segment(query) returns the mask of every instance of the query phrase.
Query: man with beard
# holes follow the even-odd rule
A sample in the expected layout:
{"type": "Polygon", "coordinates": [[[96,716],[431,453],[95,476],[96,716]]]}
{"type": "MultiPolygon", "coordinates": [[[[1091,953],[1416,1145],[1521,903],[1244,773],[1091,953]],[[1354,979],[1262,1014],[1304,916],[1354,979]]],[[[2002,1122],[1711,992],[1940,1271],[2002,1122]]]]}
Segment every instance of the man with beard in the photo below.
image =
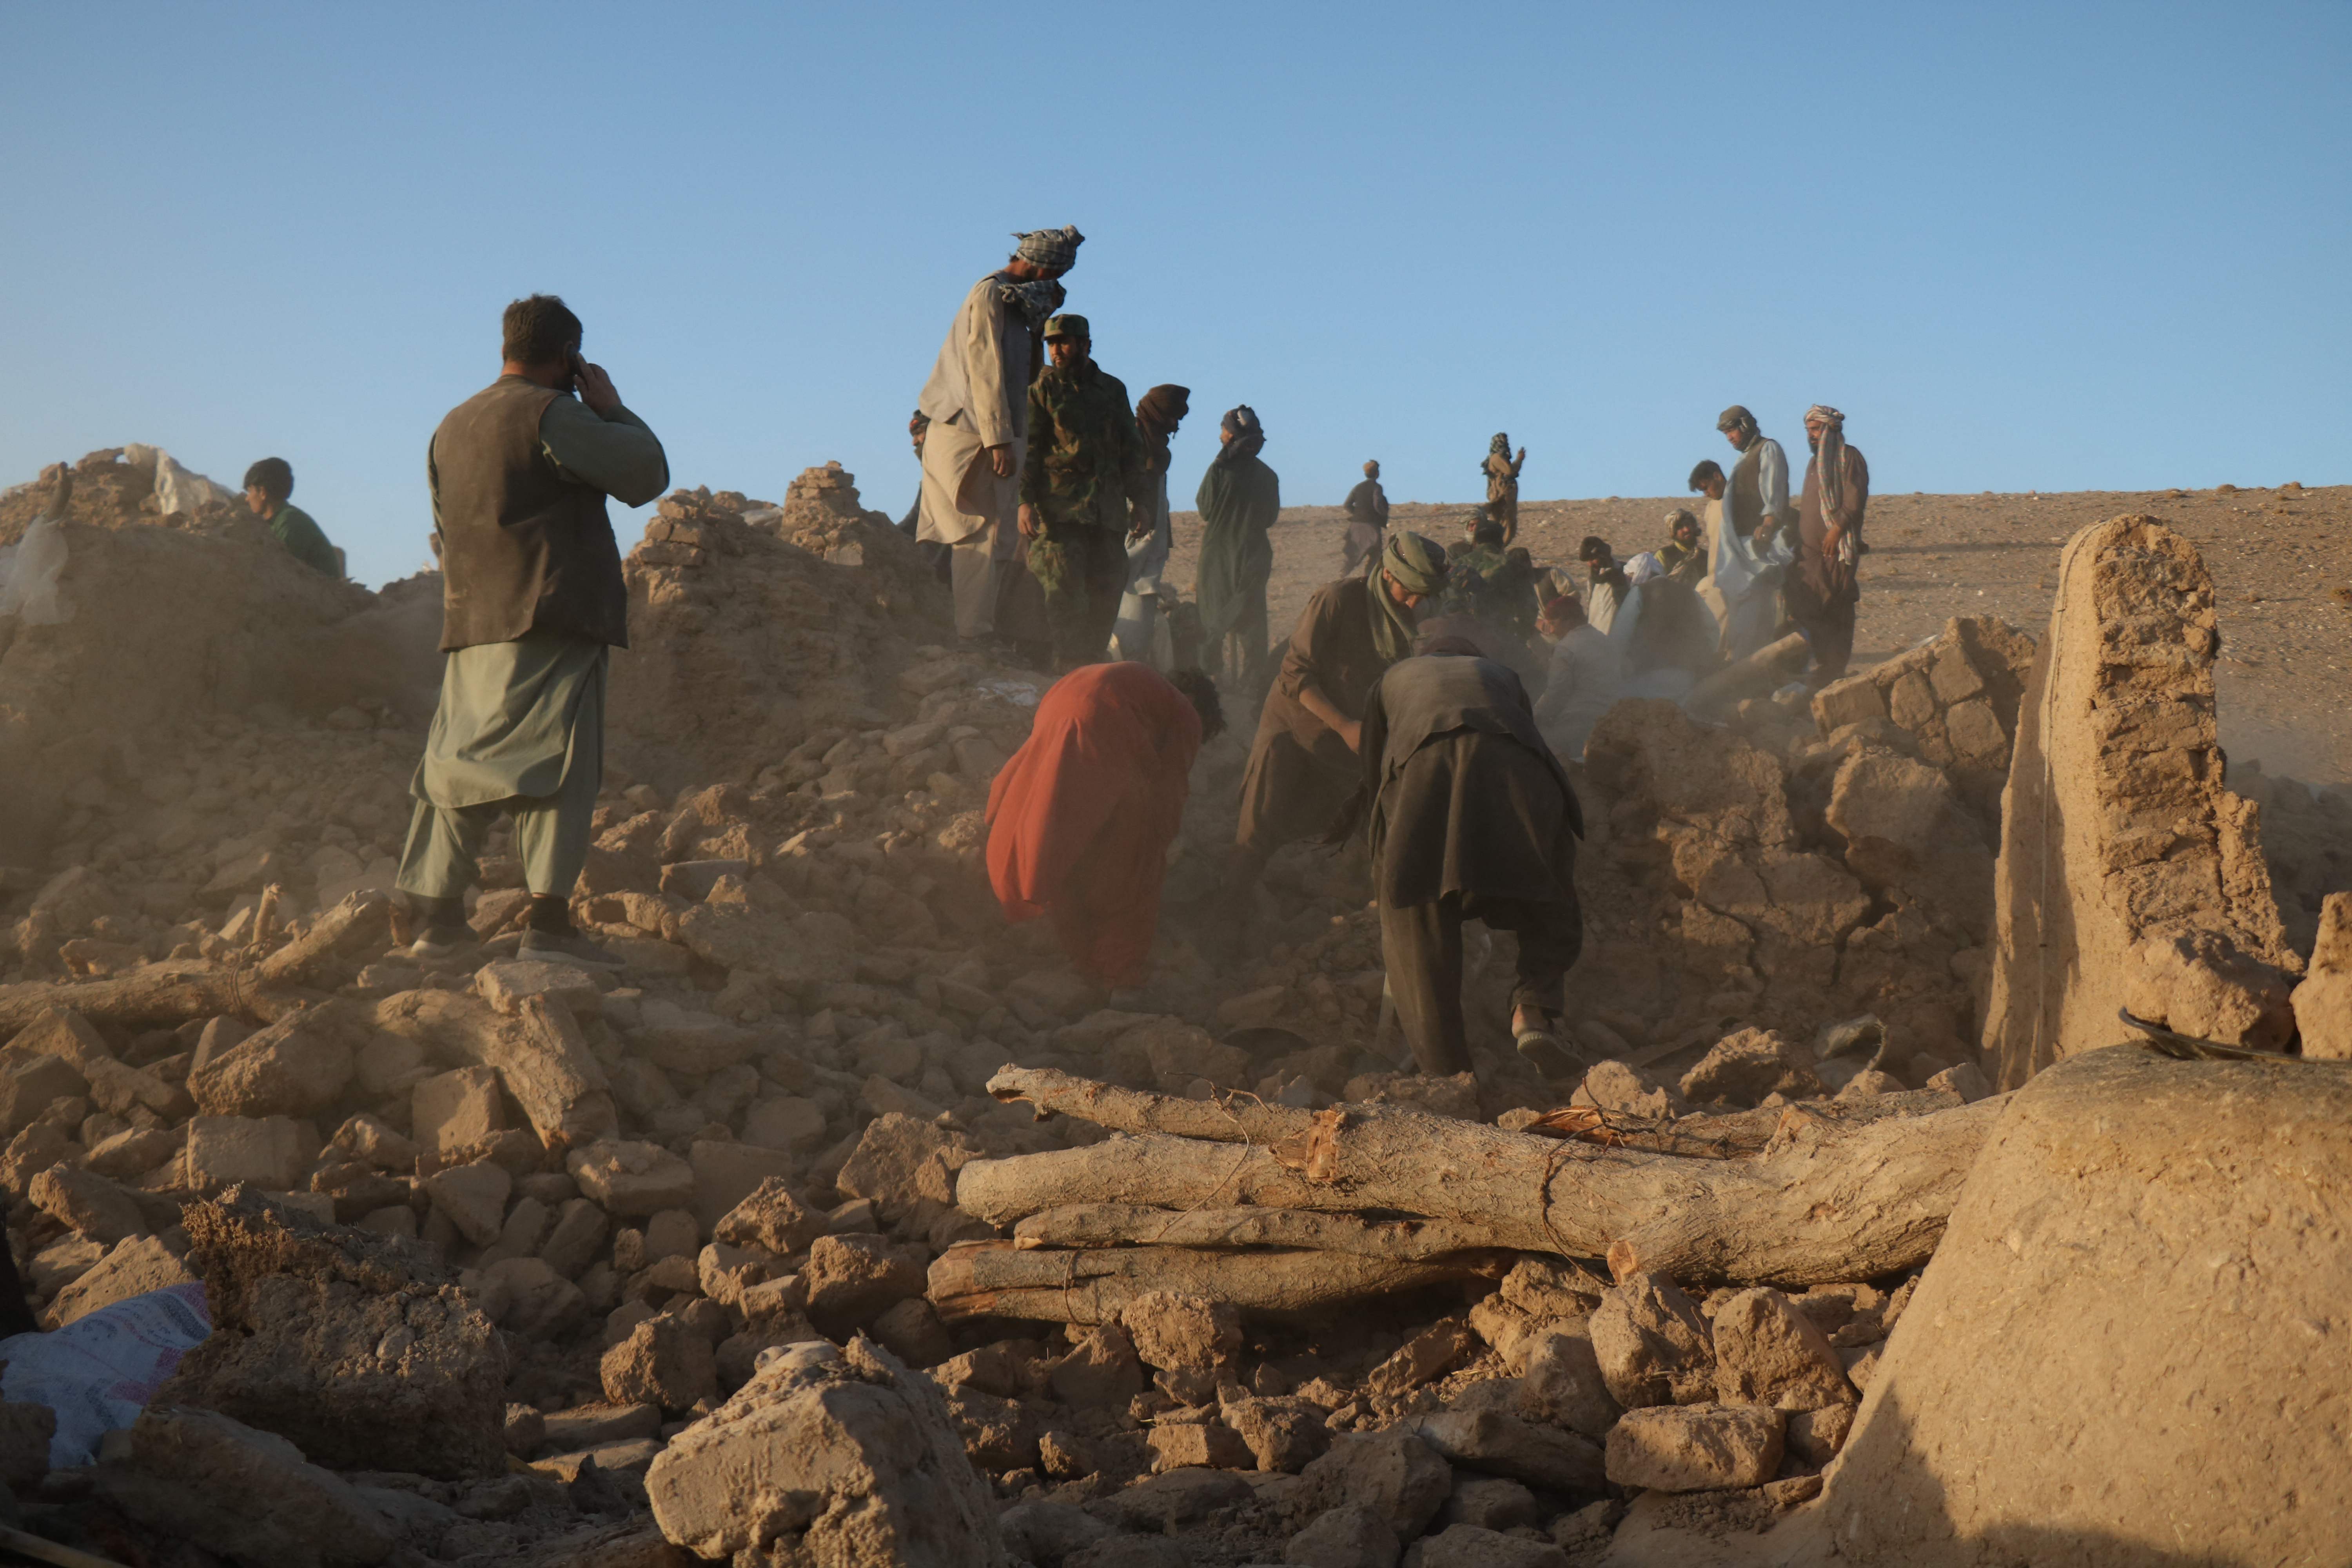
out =
{"type": "Polygon", "coordinates": [[[1344,542],[1342,577],[1351,575],[1378,557],[1390,515],[1390,504],[1380,481],[1380,463],[1370,459],[1363,465],[1363,479],[1348,494],[1343,506],[1348,521],[1344,542]]]}
{"type": "Polygon", "coordinates": [[[1136,424],[1143,444],[1148,515],[1139,518],[1128,542],[1128,576],[1114,634],[1119,658],[1158,663],[1160,580],[1173,542],[1168,482],[1171,461],[1171,439],[1189,411],[1189,388],[1162,384],[1149,389],[1136,405],[1136,424]]]}
{"type": "Polygon", "coordinates": [[[1813,658],[1807,681],[1817,689],[1842,677],[1851,658],[1859,597],[1858,567],[1869,489],[1868,468],[1861,453],[1844,442],[1843,413],[1825,405],[1814,405],[1803,419],[1811,453],[1803,481],[1795,563],[1787,577],[1786,596],[1790,616],[1806,634],[1813,658]]]}
{"type": "Polygon", "coordinates": [[[1204,524],[1196,582],[1206,661],[1213,676],[1246,683],[1258,676],[1268,655],[1266,590],[1274,562],[1268,531],[1277,520],[1280,507],[1278,477],[1259,457],[1266,437],[1257,416],[1245,404],[1227,412],[1221,423],[1221,447],[1196,492],[1196,507],[1204,524]]]}
{"type": "Polygon", "coordinates": [[[1043,326],[1067,297],[1058,279],[1070,269],[1084,237],[1071,226],[1017,235],[1018,248],[1005,267],[973,284],[949,331],[917,407],[929,421],[923,443],[922,513],[919,539],[953,546],[950,575],[958,634],[966,638],[982,637],[996,630],[996,605],[1004,577],[1017,567],[1014,515],[1027,434],[1028,387],[1040,367],[1043,326]]]}
{"type": "Polygon", "coordinates": [[[1722,411],[1717,427],[1741,456],[1727,479],[1723,515],[1739,538],[1750,539],[1760,526],[1782,524],[1793,519],[1789,505],[1787,466],[1784,453],[1779,442],[1762,437],[1753,416],[1745,406],[1734,405],[1722,411]]]}
{"type": "Polygon", "coordinates": [[[1517,522],[1519,479],[1527,455],[1523,446],[1513,458],[1507,433],[1496,433],[1491,439],[1489,452],[1480,468],[1486,479],[1488,511],[1503,524],[1505,546],[1515,543],[1517,522]]]}
{"type": "Polygon", "coordinates": [[[1021,480],[1020,532],[1028,542],[1029,569],[1043,591],[1058,672],[1104,659],[1128,576],[1127,540],[1150,524],[1150,508],[1143,443],[1123,384],[1094,364],[1087,319],[1068,314],[1053,317],[1044,332],[1054,363],[1029,389],[1030,454],[1021,480]]]}
{"type": "Polygon", "coordinates": [[[530,900],[521,955],[614,968],[622,962],[574,930],[567,907],[587,857],[602,766],[608,648],[626,646],[627,594],[605,502],[608,494],[633,507],[653,500],[669,483],[664,447],[644,422],[624,406],[606,373],[581,358],[582,323],[558,297],[537,295],[512,302],[504,314],[501,376],[445,417],[428,446],[428,479],[444,583],[444,675],[439,701],[411,788],[416,801],[395,884],[424,924],[410,951],[420,958],[446,957],[472,940],[462,904],[488,828],[501,813],[511,818],[530,900]]]}

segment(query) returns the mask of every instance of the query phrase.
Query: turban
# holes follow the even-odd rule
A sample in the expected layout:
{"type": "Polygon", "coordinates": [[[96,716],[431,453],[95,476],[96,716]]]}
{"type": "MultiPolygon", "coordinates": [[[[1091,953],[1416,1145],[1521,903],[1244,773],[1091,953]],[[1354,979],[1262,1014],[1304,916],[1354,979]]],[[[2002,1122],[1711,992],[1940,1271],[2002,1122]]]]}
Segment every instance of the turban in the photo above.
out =
{"type": "Polygon", "coordinates": [[[1493,436],[1490,441],[1490,452],[1501,453],[1508,451],[1508,438],[1507,433],[1498,432],[1493,436]]]}
{"type": "Polygon", "coordinates": [[[1234,465],[1254,457],[1264,448],[1265,437],[1258,417],[1248,405],[1243,405],[1229,410],[1221,419],[1221,429],[1231,436],[1213,460],[1213,465],[1234,465]]]}
{"type": "Polygon", "coordinates": [[[1407,593],[1426,595],[1433,595],[1443,589],[1448,572],[1449,561],[1444,549],[1423,535],[1408,531],[1393,535],[1381,553],[1381,570],[1407,593]]]}
{"type": "Polygon", "coordinates": [[[1598,536],[1586,536],[1580,544],[1577,556],[1580,561],[1588,562],[1612,558],[1612,552],[1608,543],[1598,536]]]}
{"type": "MultiPolygon", "coordinates": [[[[1817,458],[1816,468],[1821,503],[1832,526],[1843,526],[1842,516],[1846,504],[1845,478],[1845,444],[1843,433],[1843,413],[1829,405],[1817,404],[1808,410],[1805,419],[1808,427],[1818,424],[1822,427],[1815,440],[1817,458]]],[[[1848,548],[1842,540],[1841,549],[1848,548]]]]}
{"type": "Polygon", "coordinates": [[[1665,521],[1670,537],[1685,524],[1695,531],[1700,527],[1698,518],[1687,509],[1676,508],[1666,513],[1665,521]]]}
{"type": "Polygon", "coordinates": [[[1719,432],[1738,431],[1745,437],[1752,438],[1760,432],[1753,415],[1742,405],[1734,405],[1725,409],[1719,416],[1717,426],[1719,432]]]}
{"type": "Polygon", "coordinates": [[[1060,228],[1016,233],[1017,246],[1014,256],[1041,267],[1066,270],[1074,266],[1077,248],[1086,238],[1073,225],[1060,228]]]}
{"type": "Polygon", "coordinates": [[[1149,388],[1136,406],[1138,421],[1163,431],[1172,431],[1189,411],[1189,389],[1180,385],[1164,384],[1149,388]]]}
{"type": "Polygon", "coordinates": [[[1180,385],[1161,384],[1150,388],[1135,406],[1137,425],[1150,454],[1151,472],[1164,471],[1170,463],[1169,439],[1189,411],[1189,389],[1180,385]]]}
{"type": "Polygon", "coordinates": [[[1449,562],[1443,549],[1426,537],[1411,531],[1393,534],[1381,554],[1381,579],[1369,585],[1375,650],[1391,664],[1409,655],[1414,633],[1413,612],[1396,603],[1387,591],[1385,584],[1391,581],[1402,591],[1428,600],[1444,588],[1449,562]]]}

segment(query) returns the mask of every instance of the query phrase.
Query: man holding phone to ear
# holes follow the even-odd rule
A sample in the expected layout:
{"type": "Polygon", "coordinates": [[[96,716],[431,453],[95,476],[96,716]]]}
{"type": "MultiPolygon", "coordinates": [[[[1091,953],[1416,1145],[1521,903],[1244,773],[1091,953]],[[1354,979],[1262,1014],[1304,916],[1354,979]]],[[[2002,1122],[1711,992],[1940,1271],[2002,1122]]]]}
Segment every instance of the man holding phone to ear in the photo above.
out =
{"type": "Polygon", "coordinates": [[[506,308],[499,379],[446,416],[427,448],[435,535],[445,579],[444,682],[424,754],[410,786],[415,805],[396,883],[422,924],[410,951],[420,958],[446,957],[473,940],[462,904],[487,831],[501,813],[510,817],[530,897],[522,955],[611,967],[620,962],[572,927],[568,903],[586,858],[602,767],[605,676],[610,647],[626,647],[626,593],[605,498],[643,506],[668,487],[666,454],[651,429],[623,405],[606,372],[581,357],[582,323],[556,295],[532,295],[506,308]]]}

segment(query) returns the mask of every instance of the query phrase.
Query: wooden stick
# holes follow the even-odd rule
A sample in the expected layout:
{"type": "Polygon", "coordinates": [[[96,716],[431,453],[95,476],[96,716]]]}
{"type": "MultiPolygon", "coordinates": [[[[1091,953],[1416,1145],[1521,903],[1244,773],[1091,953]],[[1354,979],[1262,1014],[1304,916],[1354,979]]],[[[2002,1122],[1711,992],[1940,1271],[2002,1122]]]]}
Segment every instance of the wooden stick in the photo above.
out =
{"type": "Polygon", "coordinates": [[[1402,1261],[1321,1252],[1209,1252],[1173,1247],[1128,1247],[1097,1251],[1019,1250],[1004,1242],[982,1242],[953,1247],[930,1266],[928,1296],[943,1319],[951,1322],[982,1315],[1085,1324],[1114,1321],[1126,1304],[1148,1293],[1169,1292],[1204,1296],[1263,1316],[1301,1316],[1354,1301],[1506,1270],[1509,1259],[1499,1256],[1473,1262],[1402,1261]]]}
{"type": "Polygon", "coordinates": [[[1490,1237],[1478,1226],[1412,1217],[1382,1219],[1262,1206],[1233,1207],[1188,1211],[1098,1202],[1056,1207],[1022,1219],[1013,1229],[1015,1248],[1084,1247],[1141,1245],[1217,1250],[1265,1247],[1336,1253],[1402,1261],[1424,1261],[1492,1247],[1490,1237]]]}

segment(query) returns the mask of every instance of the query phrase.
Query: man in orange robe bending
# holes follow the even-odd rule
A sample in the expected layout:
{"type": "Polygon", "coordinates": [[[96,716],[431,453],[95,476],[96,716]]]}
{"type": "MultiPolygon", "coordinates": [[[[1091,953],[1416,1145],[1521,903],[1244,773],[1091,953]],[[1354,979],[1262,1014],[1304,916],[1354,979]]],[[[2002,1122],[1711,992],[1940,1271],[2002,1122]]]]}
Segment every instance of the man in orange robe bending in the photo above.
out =
{"type": "Polygon", "coordinates": [[[1215,686],[1197,669],[1163,676],[1142,663],[1122,662],[1083,666],[1059,679],[1041,700],[1030,737],[995,778],[989,801],[987,860],[992,888],[1010,922],[1050,915],[1062,947],[1080,973],[1116,988],[1139,982],[1156,931],[1167,850],[1178,829],[1189,791],[1189,772],[1201,745],[1223,728],[1215,686]]]}

